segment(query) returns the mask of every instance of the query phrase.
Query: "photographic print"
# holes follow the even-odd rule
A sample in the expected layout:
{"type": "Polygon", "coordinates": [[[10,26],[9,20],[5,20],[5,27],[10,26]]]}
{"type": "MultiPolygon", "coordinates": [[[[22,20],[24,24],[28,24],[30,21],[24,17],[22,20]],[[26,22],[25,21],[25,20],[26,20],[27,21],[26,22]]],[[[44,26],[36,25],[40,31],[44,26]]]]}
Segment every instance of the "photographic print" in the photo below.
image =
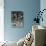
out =
{"type": "Polygon", "coordinates": [[[11,21],[13,26],[19,27],[23,27],[24,25],[24,20],[23,11],[11,11],[11,21]]]}

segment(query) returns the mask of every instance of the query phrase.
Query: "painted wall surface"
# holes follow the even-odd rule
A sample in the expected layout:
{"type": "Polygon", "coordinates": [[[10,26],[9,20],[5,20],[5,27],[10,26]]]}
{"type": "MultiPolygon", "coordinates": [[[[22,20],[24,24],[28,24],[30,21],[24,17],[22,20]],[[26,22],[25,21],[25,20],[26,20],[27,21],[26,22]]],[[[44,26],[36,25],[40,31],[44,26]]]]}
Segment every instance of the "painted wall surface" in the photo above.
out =
{"type": "Polygon", "coordinates": [[[32,21],[35,16],[36,18],[36,16],[35,12],[39,11],[40,7],[40,0],[5,0],[4,3],[5,1],[4,5],[5,5],[4,9],[5,7],[4,12],[4,29],[5,27],[4,32],[5,36],[5,40],[10,41],[17,41],[21,38],[25,36],[30,30],[31,32],[32,26],[32,21]],[[24,27],[22,28],[13,28],[11,25],[11,11],[23,11],[24,13],[24,27]]]}
{"type": "MultiPolygon", "coordinates": [[[[46,10],[44,11],[42,16],[44,20],[43,19],[43,23],[41,20],[40,25],[45,26],[46,26],[46,10]]],[[[44,9],[46,9],[46,0],[41,0],[40,3],[40,7],[41,11],[44,9]]]]}
{"type": "Polygon", "coordinates": [[[3,42],[4,40],[4,0],[0,0],[0,42],[3,42]]]}

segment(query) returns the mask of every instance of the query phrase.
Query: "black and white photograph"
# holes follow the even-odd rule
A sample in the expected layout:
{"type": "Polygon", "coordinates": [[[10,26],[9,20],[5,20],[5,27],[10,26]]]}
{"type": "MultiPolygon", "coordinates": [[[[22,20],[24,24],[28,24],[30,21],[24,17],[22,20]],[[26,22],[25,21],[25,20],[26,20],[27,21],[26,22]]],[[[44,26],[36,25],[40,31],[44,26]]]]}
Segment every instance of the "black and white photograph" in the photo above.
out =
{"type": "Polygon", "coordinates": [[[11,21],[13,26],[19,27],[23,27],[24,25],[24,20],[23,11],[11,11],[11,21]]]}

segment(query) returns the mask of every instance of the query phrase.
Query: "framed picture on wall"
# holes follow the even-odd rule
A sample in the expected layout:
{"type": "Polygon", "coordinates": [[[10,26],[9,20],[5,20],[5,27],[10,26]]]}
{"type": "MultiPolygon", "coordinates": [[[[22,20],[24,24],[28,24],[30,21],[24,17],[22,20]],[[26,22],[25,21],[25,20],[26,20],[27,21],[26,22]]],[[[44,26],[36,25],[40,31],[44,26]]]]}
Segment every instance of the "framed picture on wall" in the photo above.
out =
{"type": "Polygon", "coordinates": [[[24,25],[24,16],[22,15],[24,15],[23,11],[11,11],[11,22],[13,26],[19,27],[23,27],[24,25]]]}

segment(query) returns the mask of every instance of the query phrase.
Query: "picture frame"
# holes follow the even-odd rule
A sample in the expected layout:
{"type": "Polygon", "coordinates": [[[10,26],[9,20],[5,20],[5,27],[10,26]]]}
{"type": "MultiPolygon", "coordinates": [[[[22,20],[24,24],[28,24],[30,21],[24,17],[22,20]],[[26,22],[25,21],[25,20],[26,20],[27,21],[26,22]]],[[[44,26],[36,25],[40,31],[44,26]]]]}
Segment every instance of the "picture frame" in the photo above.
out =
{"type": "Polygon", "coordinates": [[[23,11],[11,11],[11,22],[13,26],[18,27],[23,27],[24,25],[24,16],[22,15],[24,15],[23,11]]]}

